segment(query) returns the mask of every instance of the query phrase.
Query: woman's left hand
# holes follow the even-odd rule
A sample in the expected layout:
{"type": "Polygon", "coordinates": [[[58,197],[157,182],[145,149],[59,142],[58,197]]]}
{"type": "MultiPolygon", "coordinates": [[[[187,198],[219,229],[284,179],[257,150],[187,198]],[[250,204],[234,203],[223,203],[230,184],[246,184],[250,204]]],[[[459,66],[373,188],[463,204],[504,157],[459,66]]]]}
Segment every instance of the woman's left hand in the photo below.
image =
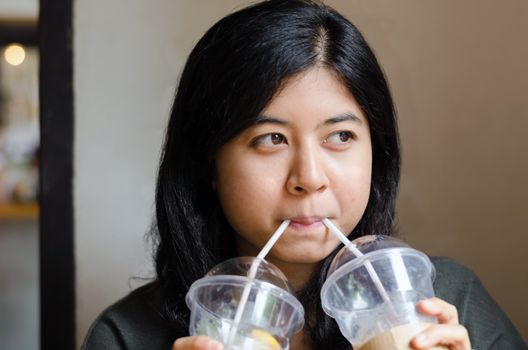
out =
{"type": "Polygon", "coordinates": [[[471,350],[471,345],[468,333],[465,327],[459,324],[458,314],[456,307],[438,298],[431,298],[419,302],[417,306],[419,311],[426,315],[436,317],[439,323],[428,328],[414,337],[410,344],[416,349],[428,349],[432,347],[441,345],[446,346],[452,350],[471,350]]]}

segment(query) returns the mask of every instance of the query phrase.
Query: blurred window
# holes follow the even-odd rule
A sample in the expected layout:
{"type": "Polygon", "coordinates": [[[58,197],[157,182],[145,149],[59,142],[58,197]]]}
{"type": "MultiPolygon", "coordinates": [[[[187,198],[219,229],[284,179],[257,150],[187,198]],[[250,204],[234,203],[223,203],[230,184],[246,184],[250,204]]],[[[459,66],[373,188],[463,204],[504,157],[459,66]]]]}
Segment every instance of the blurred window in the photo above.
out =
{"type": "Polygon", "coordinates": [[[0,43],[0,218],[36,217],[38,185],[39,118],[38,113],[38,49],[34,46],[14,42],[0,43]]]}

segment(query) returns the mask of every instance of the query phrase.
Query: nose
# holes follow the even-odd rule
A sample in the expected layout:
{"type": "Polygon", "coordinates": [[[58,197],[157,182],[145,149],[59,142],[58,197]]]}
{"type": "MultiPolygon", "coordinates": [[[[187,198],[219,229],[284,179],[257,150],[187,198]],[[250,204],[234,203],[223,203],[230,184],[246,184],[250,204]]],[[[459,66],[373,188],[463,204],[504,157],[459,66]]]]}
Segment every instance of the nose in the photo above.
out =
{"type": "Polygon", "coordinates": [[[329,183],[322,156],[314,147],[306,146],[296,151],[292,156],[291,164],[286,186],[288,192],[295,195],[300,195],[324,191],[328,187],[329,183]]]}

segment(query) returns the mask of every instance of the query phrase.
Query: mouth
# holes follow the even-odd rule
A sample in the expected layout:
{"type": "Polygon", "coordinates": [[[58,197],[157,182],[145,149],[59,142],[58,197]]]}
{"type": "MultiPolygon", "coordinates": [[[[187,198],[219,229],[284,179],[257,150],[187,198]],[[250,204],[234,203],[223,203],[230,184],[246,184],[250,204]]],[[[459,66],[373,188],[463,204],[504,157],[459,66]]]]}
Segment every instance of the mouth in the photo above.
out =
{"type": "Polygon", "coordinates": [[[295,217],[290,219],[291,221],[289,226],[295,229],[300,230],[312,229],[320,226],[323,225],[323,217],[315,216],[305,216],[301,217],[295,217]]]}

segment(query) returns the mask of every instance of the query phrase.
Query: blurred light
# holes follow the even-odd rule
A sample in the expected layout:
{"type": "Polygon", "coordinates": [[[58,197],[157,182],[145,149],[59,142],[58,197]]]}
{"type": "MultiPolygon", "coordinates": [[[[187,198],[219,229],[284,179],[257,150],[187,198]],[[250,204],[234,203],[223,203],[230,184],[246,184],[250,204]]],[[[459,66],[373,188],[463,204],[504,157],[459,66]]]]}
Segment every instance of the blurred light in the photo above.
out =
{"type": "Polygon", "coordinates": [[[5,49],[4,54],[5,60],[10,64],[14,66],[17,66],[23,63],[25,59],[26,54],[24,49],[21,45],[17,44],[11,44],[5,49]]]}

